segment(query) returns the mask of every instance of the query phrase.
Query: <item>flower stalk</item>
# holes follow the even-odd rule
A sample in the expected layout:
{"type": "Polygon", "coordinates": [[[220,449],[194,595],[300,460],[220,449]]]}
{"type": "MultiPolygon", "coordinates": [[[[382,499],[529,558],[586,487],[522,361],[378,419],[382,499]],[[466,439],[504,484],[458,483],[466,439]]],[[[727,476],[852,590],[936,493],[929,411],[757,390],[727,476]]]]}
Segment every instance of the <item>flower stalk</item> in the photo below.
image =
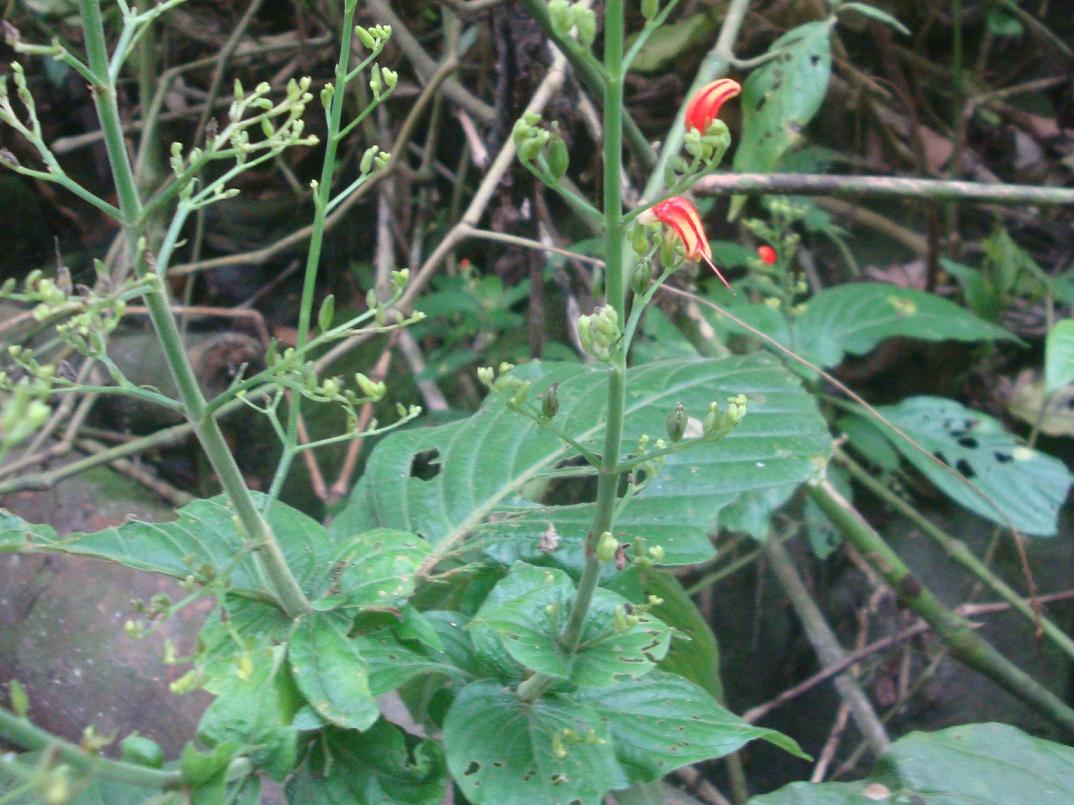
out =
{"type": "Polygon", "coordinates": [[[206,410],[206,402],[185,351],[176,321],[171,311],[162,277],[163,265],[152,266],[148,252],[146,218],[123,136],[114,85],[110,78],[110,66],[99,0],[80,0],[89,69],[95,79],[92,90],[119,202],[120,220],[137,276],[155,280],[145,294],[145,302],[165,358],[174,379],[185,413],[221,484],[248,542],[255,548],[254,555],[259,570],[280,607],[292,618],[308,610],[309,602],[293,575],[269,525],[256,506],[216,420],[206,410]]]}

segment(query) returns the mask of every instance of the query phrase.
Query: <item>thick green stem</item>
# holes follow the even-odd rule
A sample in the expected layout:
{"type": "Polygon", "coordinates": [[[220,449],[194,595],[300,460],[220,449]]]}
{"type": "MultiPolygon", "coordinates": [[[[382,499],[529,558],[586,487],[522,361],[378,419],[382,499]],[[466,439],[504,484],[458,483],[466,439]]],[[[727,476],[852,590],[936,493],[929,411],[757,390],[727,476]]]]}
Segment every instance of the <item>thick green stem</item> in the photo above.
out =
{"type": "MultiPolygon", "coordinates": [[[[622,62],[623,54],[624,12],[622,0],[608,0],[605,7],[605,74],[603,203],[606,303],[615,309],[620,323],[625,323],[624,232],[621,190],[623,82],[622,62]]],[[[595,517],[585,542],[586,558],[574,601],[560,642],[566,652],[573,653],[577,650],[591,603],[599,581],[601,564],[596,555],[596,546],[604,532],[613,530],[621,474],[619,466],[626,396],[626,353],[620,346],[608,370],[608,397],[602,461],[599,472],[595,517]]],[[[532,701],[541,695],[551,683],[551,679],[542,674],[536,674],[519,685],[518,694],[523,700],[532,701]]]]}
{"type": "Polygon", "coordinates": [[[1011,662],[976,633],[968,621],[948,609],[912,573],[899,556],[852,506],[826,480],[806,487],[809,495],[898,595],[900,602],[924,619],[958,659],[969,667],[983,674],[1066,730],[1069,735],[1074,735],[1074,711],[1058,697],[1011,662]]]}
{"type": "Polygon", "coordinates": [[[1043,633],[1070,658],[1074,659],[1074,640],[1061,628],[1050,619],[1036,612],[1028,602],[994,573],[962,542],[938,527],[911,505],[889,489],[851,458],[841,451],[836,451],[836,458],[851,474],[855,479],[920,528],[922,532],[943,549],[945,553],[991,589],[1036,627],[1038,622],[1043,633]]]}
{"type": "Polygon", "coordinates": [[[179,771],[166,771],[125,762],[112,760],[88,753],[79,746],[65,741],[0,707],[0,736],[3,740],[31,751],[53,751],[64,761],[80,771],[133,785],[162,789],[175,788],[181,786],[181,776],[179,771]]]}
{"type": "MultiPolygon", "coordinates": [[[[163,281],[158,279],[156,285],[145,293],[145,302],[165,358],[173,377],[186,415],[238,517],[247,539],[256,549],[254,555],[281,608],[292,617],[309,610],[309,603],[290,570],[270,527],[256,507],[242,475],[216,421],[205,413],[205,400],[184,348],[178,328],[167,299],[163,281]]],[[[122,222],[131,258],[140,276],[154,275],[146,251],[143,209],[123,135],[113,84],[109,80],[108,56],[99,0],[80,0],[89,67],[98,79],[92,89],[122,214],[122,222]]],[[[165,266],[157,266],[157,277],[161,277],[165,266]]]]}

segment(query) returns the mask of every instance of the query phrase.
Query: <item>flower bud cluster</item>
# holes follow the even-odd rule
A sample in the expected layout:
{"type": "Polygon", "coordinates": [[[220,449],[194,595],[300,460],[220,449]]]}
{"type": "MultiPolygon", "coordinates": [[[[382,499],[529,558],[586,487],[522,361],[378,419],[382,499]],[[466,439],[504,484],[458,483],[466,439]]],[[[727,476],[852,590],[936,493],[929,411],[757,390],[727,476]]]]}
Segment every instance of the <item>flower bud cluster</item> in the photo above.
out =
{"type": "Polygon", "coordinates": [[[368,82],[369,87],[375,101],[379,101],[387,94],[394,90],[398,80],[398,73],[390,68],[382,67],[378,64],[374,64],[371,70],[368,82]]]}
{"type": "MultiPolygon", "coordinates": [[[[532,381],[526,381],[514,376],[510,371],[515,367],[507,362],[501,362],[495,371],[490,366],[480,367],[477,371],[479,381],[495,394],[502,399],[507,407],[513,410],[520,410],[527,402],[532,385],[532,381]]],[[[544,398],[551,394],[554,402],[548,409],[554,408],[552,415],[558,411],[558,384],[545,391],[544,398]]],[[[546,405],[542,399],[542,416],[551,420],[551,416],[545,416],[546,405]]]]}
{"type": "Polygon", "coordinates": [[[597,745],[604,744],[606,740],[599,737],[594,729],[588,730],[584,735],[571,728],[563,728],[552,733],[551,744],[551,749],[554,756],[559,759],[565,758],[569,753],[569,746],[582,744],[597,745]]]}
{"type": "Polygon", "coordinates": [[[631,604],[626,604],[615,607],[613,617],[613,628],[618,634],[629,630],[641,622],[645,622],[649,620],[648,616],[652,609],[664,603],[664,599],[654,595],[649,595],[646,603],[637,605],[631,604]]]}
{"type": "Polygon", "coordinates": [[[616,310],[610,305],[605,305],[595,310],[592,314],[579,317],[577,327],[580,343],[587,353],[602,361],[611,361],[618,347],[622,335],[616,310]]]}
{"type": "MultiPolygon", "coordinates": [[[[25,137],[33,142],[39,141],[41,136],[41,130],[36,111],[36,105],[27,84],[24,69],[20,63],[13,61],[10,65],[12,82],[15,88],[15,93],[24,108],[29,125],[24,124],[17,115],[10,98],[7,83],[7,76],[0,76],[0,121],[15,129],[25,137]]],[[[13,156],[4,161],[10,163],[13,156]]]]}
{"type": "Polygon", "coordinates": [[[0,371],[0,387],[6,391],[0,403],[0,452],[5,452],[23,441],[44,425],[51,413],[49,406],[44,401],[50,392],[50,385],[45,378],[23,378],[14,384],[10,382],[6,372],[0,371]]]}
{"type": "Polygon", "coordinates": [[[559,37],[563,39],[575,38],[582,47],[588,49],[595,43],[597,29],[596,14],[585,3],[581,2],[570,3],[566,0],[550,0],[547,7],[552,30],[559,37]]]}
{"type": "Polygon", "coordinates": [[[359,25],[355,26],[354,33],[361,43],[367,50],[374,51],[378,51],[383,48],[390,38],[392,33],[392,29],[390,25],[379,24],[367,28],[359,25]]]}
{"type": "Polygon", "coordinates": [[[552,122],[549,128],[540,127],[541,117],[536,113],[527,113],[515,123],[512,135],[519,158],[523,165],[536,174],[542,181],[551,186],[555,186],[567,172],[569,165],[569,153],[565,142],[559,131],[558,123],[552,122]]]}
{"type": "Polygon", "coordinates": [[[306,106],[313,98],[310,92],[311,80],[308,76],[288,81],[283,99],[277,102],[267,97],[272,88],[266,81],[258,84],[248,92],[237,79],[233,88],[234,99],[228,109],[226,126],[207,138],[205,148],[195,147],[185,153],[182,143],[176,142],[170,146],[170,168],[181,183],[180,196],[193,208],[234,197],[239,191],[227,188],[223,181],[211,181],[202,191],[195,193],[195,184],[191,179],[206,162],[231,158],[240,167],[253,159],[266,160],[290,147],[301,145],[311,146],[318,143],[316,135],[304,135],[304,114],[306,106]],[[262,138],[253,139],[250,133],[259,129],[262,138]]]}

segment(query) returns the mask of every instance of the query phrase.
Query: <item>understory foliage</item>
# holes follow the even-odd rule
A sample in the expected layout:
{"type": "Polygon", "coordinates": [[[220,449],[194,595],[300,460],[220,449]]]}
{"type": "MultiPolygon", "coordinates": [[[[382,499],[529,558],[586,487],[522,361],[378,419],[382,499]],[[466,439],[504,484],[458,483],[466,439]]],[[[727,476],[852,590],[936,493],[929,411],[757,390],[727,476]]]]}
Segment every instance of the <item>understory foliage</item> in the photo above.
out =
{"type": "MultiPolygon", "coordinates": [[[[196,0],[33,2],[30,31],[4,23],[12,59],[0,84],[1,164],[43,193],[65,192],[115,236],[114,247],[5,281],[0,423],[1,493],[51,486],[79,471],[43,469],[96,402],[118,400],[159,417],[154,432],[94,450],[88,467],[190,438],[210,480],[165,519],[70,531],[0,511],[0,553],[93,557],[177,580],[179,593],[137,602],[124,631],[143,639],[196,609],[205,615],[194,646],[166,645],[173,694],[207,691],[211,700],[177,758],[143,735],[102,736],[90,724],[77,744],[34,724],[34,692],[10,678],[0,735],[16,749],[0,758],[0,802],[258,802],[268,780],[295,803],[578,803],[661,803],[675,770],[726,756],[736,798],[750,795],[740,750],[756,740],[789,764],[820,758],[820,781],[833,751],[731,712],[720,673],[767,674],[760,664],[721,669],[716,637],[691,594],[714,583],[740,549],[769,561],[825,666],[844,655],[783,545],[801,531],[819,561],[843,551],[956,658],[1070,738],[1074,708],[992,646],[939,589],[931,589],[855,507],[863,488],[918,526],[1067,662],[1074,659],[1069,631],[1038,604],[1025,539],[1057,537],[1072,478],[1063,460],[1037,448],[1039,434],[1061,435],[1047,412],[1074,379],[1074,329],[1056,313],[1074,306],[1072,279],[1019,245],[996,216],[977,252],[937,251],[943,211],[954,243],[960,199],[1071,205],[1074,194],[1056,187],[957,181],[970,134],[959,117],[946,171],[916,166],[936,182],[837,174],[855,163],[806,136],[837,83],[853,80],[870,113],[884,120],[875,81],[846,65],[857,40],[909,37],[897,3],[819,2],[805,12],[734,0],[719,7],[673,0],[428,4],[416,39],[407,3],[309,2],[308,41],[269,33],[269,4],[252,3],[216,54],[200,121],[168,144],[163,109],[185,85],[156,52],[173,32],[198,30],[196,0]],[[187,328],[201,272],[243,262],[208,256],[213,228],[259,207],[277,180],[289,185],[281,217],[310,213],[292,242],[242,263],[259,266],[301,245],[305,259],[269,337],[220,360],[224,380],[213,385],[202,372],[205,343],[187,328]],[[825,206],[795,192],[907,196],[927,201],[931,231],[918,283],[860,271],[865,254],[825,206]],[[1025,572],[1010,581],[906,502],[910,493],[941,497],[1010,536],[1025,572]],[[854,388],[854,369],[907,341],[960,355],[955,381],[854,388]],[[95,188],[49,121],[48,81],[87,86],[104,187],[95,188]],[[1043,342],[1021,387],[1028,439],[985,390],[1003,364],[1043,342]],[[679,80],[664,119],[636,121],[638,82],[665,72],[679,80]],[[506,69],[496,110],[460,65],[472,49],[506,69]],[[133,317],[152,324],[153,379],[125,357],[133,317]],[[301,43],[309,77],[244,65],[301,43]],[[733,55],[752,12],[767,25],[755,58],[733,55]],[[437,153],[452,107],[470,141],[437,153]],[[1045,310],[1037,331],[1012,324],[1012,311],[1045,310]],[[422,50],[439,24],[446,44],[440,64],[422,50]],[[488,27],[518,37],[498,51],[481,37],[488,27]],[[256,444],[257,473],[243,459],[243,441],[256,444]],[[320,472],[326,460],[341,471],[331,486],[320,472]],[[261,10],[264,38],[245,38],[261,10]],[[481,255],[503,247],[500,270],[481,255]],[[396,348],[410,369],[387,368],[396,348]],[[481,229],[494,193],[500,211],[481,229]],[[711,195],[731,196],[716,217],[711,195]]],[[[1074,798],[1074,751],[1003,724],[965,724],[891,739],[855,674],[839,675],[837,692],[877,762],[858,782],[794,783],[755,802],[966,801],[1033,802],[1074,798]]],[[[984,25],[990,45],[1046,25],[1014,3],[966,3],[944,20],[957,32],[956,88],[971,117],[999,95],[970,95],[963,25],[984,25]]],[[[918,234],[888,222],[886,237],[920,243],[918,234]]],[[[912,157],[928,157],[916,121],[912,157]]]]}

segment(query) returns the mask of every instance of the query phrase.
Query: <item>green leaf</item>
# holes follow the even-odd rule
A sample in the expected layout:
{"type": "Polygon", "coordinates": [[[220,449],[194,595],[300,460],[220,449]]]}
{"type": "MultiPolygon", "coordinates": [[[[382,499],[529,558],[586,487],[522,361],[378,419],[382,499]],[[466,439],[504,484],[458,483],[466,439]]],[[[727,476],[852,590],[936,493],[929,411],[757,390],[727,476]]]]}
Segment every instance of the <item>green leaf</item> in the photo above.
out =
{"type": "Polygon", "coordinates": [[[883,23],[893,28],[903,34],[909,36],[911,32],[896,18],[890,14],[882,10],[868,4],[859,2],[848,2],[840,5],[838,9],[840,13],[844,11],[851,10],[858,12],[862,15],[883,23]]]}
{"type": "Polygon", "coordinates": [[[314,602],[314,609],[328,609],[340,607],[381,608],[400,605],[414,593],[414,575],[430,550],[428,543],[411,533],[385,528],[377,528],[358,535],[336,552],[329,563],[330,570],[321,581],[319,590],[320,600],[314,602]]]}
{"type": "Polygon", "coordinates": [[[341,727],[362,730],[371,726],[379,718],[379,710],[370,688],[368,670],[357,643],[347,635],[348,620],[333,613],[314,612],[297,619],[291,634],[288,656],[296,684],[309,703],[324,720],[341,727]]]}
{"type": "Polygon", "coordinates": [[[446,758],[451,774],[469,801],[476,805],[524,802],[560,805],[577,800],[584,805],[596,805],[607,790],[628,785],[614,760],[607,730],[598,715],[582,702],[545,697],[529,704],[521,701],[512,691],[494,682],[477,682],[464,687],[448,711],[443,727],[446,758]]]}
{"type": "MultiPolygon", "coordinates": [[[[681,58],[690,50],[712,40],[716,26],[713,15],[706,13],[698,13],[678,22],[666,23],[652,32],[649,39],[643,46],[629,69],[633,71],[647,73],[660,71],[681,58]]],[[[632,44],[634,37],[630,37],[627,43],[628,47],[632,44]]]]}
{"type": "Polygon", "coordinates": [[[631,782],[658,780],[678,767],[728,754],[757,738],[764,739],[798,757],[809,759],[792,739],[775,731],[750,725],[721,706],[704,690],[683,677],[657,670],[640,679],[632,680],[608,689],[584,690],[563,697],[597,713],[609,732],[616,757],[631,782]]]}
{"type": "Polygon", "coordinates": [[[1050,393],[1069,383],[1074,382],[1074,319],[1066,319],[1056,324],[1048,333],[1045,345],[1045,391],[1050,393]]]}
{"type": "Polygon", "coordinates": [[[996,5],[990,8],[986,20],[988,29],[996,37],[1016,37],[1024,34],[1024,27],[1021,21],[996,5]]]}
{"type": "MultiPolygon", "coordinates": [[[[91,533],[73,533],[60,538],[50,527],[27,524],[0,509],[0,551],[49,552],[88,556],[117,562],[132,568],[183,578],[208,571],[217,575],[227,575],[233,588],[246,591],[262,591],[257,570],[234,521],[235,514],[223,496],[197,500],[180,509],[176,521],[149,523],[133,520],[120,526],[91,533]]],[[[305,591],[310,592],[322,578],[333,546],[323,525],[283,503],[274,502],[268,512],[268,519],[290,567],[305,591]]],[[[254,492],[255,500],[260,503],[264,497],[254,492]]]]}
{"type": "Polygon", "coordinates": [[[395,805],[439,805],[443,800],[446,781],[444,763],[439,745],[433,741],[422,741],[409,753],[402,731],[382,720],[363,733],[330,728],[314,742],[305,762],[288,782],[286,792],[288,801],[297,805],[395,805]]]}
{"type": "Polygon", "coordinates": [[[718,646],[713,632],[682,584],[674,575],[650,569],[639,572],[644,596],[655,595],[664,601],[651,609],[651,613],[676,631],[667,655],[659,665],[659,669],[685,677],[706,691],[716,700],[722,699],[723,693],[719,672],[720,664],[718,646]]]}
{"type": "Polygon", "coordinates": [[[847,438],[854,450],[884,474],[888,474],[898,471],[900,464],[900,457],[885,435],[868,415],[847,414],[836,419],[836,430],[847,438]]]}
{"type": "Polygon", "coordinates": [[[969,342],[1013,338],[1010,333],[937,295],[884,283],[850,283],[824,290],[809,301],[805,311],[794,321],[793,332],[796,344],[809,360],[825,368],[839,365],[846,354],[864,355],[886,338],[901,336],[932,341],[953,340],[969,342]]]}
{"type": "MultiPolygon", "coordinates": [[[[551,560],[577,568],[582,560],[582,542],[594,511],[593,503],[558,506],[543,505],[530,490],[576,453],[544,428],[508,410],[498,399],[487,399],[478,413],[456,423],[392,433],[371,454],[365,475],[340,518],[356,529],[378,525],[420,534],[434,546],[438,557],[460,551],[466,538],[474,540],[502,562],[546,557],[539,547],[550,524],[562,540],[551,560]]],[[[626,543],[641,539],[664,546],[667,564],[700,562],[714,555],[708,537],[721,510],[744,495],[777,488],[788,494],[823,463],[830,449],[830,437],[810,395],[771,356],[756,355],[719,360],[679,359],[629,369],[625,444],[629,449],[643,433],[661,435],[668,412],[681,401],[691,416],[702,418],[710,403],[742,392],[750,398],[749,413],[739,427],[720,443],[699,445],[669,457],[658,476],[627,508],[617,524],[617,538],[626,543]]],[[[558,381],[560,405],[556,423],[594,452],[602,449],[607,370],[579,365],[532,363],[515,371],[541,389],[558,381]]]]}
{"type": "Polygon", "coordinates": [[[1007,724],[983,723],[957,726],[931,733],[913,732],[896,741],[868,778],[855,783],[795,783],[770,794],[750,799],[752,805],[856,805],[866,801],[920,803],[924,805],[946,805],[954,803],[1002,803],[1006,805],[1040,805],[1044,803],[1066,803],[1074,801],[1074,748],[1033,737],[1007,724]]]}
{"type": "Polygon", "coordinates": [[[429,673],[437,673],[453,678],[466,680],[471,676],[454,664],[431,658],[421,651],[413,649],[401,643],[394,630],[389,628],[358,636],[354,640],[369,669],[369,688],[374,696],[379,696],[397,688],[416,676],[429,673]]]}
{"type": "Polygon", "coordinates": [[[616,628],[616,607],[622,608],[624,617],[630,602],[613,592],[599,587],[595,592],[577,653],[573,655],[565,651],[560,642],[575,594],[574,584],[566,573],[558,569],[537,567],[520,562],[514,565],[507,577],[497,584],[475,617],[475,623],[481,623],[495,631],[512,657],[528,668],[584,686],[614,685],[648,672],[668,651],[671,630],[659,620],[641,614],[632,626],[616,628]]]}
{"type": "Polygon", "coordinates": [[[775,169],[782,155],[800,140],[803,129],[812,119],[820,107],[826,94],[831,72],[831,55],[829,37],[833,22],[828,20],[807,23],[788,31],[773,42],[768,53],[778,54],[750,74],[743,88],[741,104],[744,116],[742,135],[734,160],[734,170],[738,172],[770,172],[775,169]]]}
{"type": "Polygon", "coordinates": [[[198,738],[211,747],[236,743],[249,748],[249,757],[256,766],[263,769],[275,779],[282,780],[292,769],[297,759],[297,730],[290,724],[301,699],[283,662],[282,647],[277,647],[270,662],[258,661],[253,663],[249,675],[234,674],[220,680],[216,689],[217,697],[203,714],[198,729],[198,738]]]}
{"type": "Polygon", "coordinates": [[[1025,534],[1050,537],[1056,533],[1058,511],[1065,501],[1071,484],[1071,475],[1061,461],[1021,444],[996,420],[950,399],[923,396],[908,398],[896,405],[878,408],[879,412],[933,455],[924,456],[882,422],[876,422],[899,452],[942,491],[959,504],[1001,525],[1011,524],[1025,534]],[[959,472],[973,484],[972,489],[944,468],[936,466],[933,456],[959,472]]]}

